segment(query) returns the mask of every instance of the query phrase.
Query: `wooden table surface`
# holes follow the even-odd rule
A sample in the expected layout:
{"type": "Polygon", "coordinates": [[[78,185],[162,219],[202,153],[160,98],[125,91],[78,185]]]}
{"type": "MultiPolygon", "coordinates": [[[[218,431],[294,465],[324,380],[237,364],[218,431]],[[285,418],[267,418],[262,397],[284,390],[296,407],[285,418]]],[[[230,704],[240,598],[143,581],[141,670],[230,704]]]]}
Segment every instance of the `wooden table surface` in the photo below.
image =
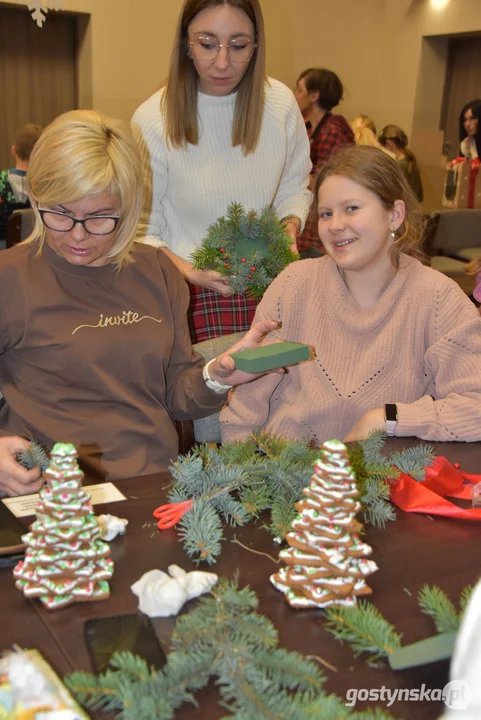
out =
{"type": "MultiPolygon", "coordinates": [[[[158,533],[151,512],[166,501],[170,475],[161,473],[156,475],[119,481],[114,484],[128,497],[127,501],[97,506],[97,513],[109,513],[128,518],[128,534],[111,542],[115,570],[109,600],[75,605],[55,611],[47,611],[38,600],[27,600],[15,587],[10,570],[0,570],[0,651],[9,648],[14,642],[24,647],[37,647],[60,675],[75,669],[91,669],[83,634],[83,624],[87,618],[129,613],[137,611],[137,599],[129,588],[143,573],[154,568],[166,569],[173,562],[188,570],[194,569],[177,538],[175,529],[158,533]]],[[[398,519],[384,530],[368,527],[364,538],[374,548],[372,557],[380,568],[368,581],[374,592],[370,599],[403,636],[403,643],[408,644],[435,634],[433,622],[419,611],[416,596],[425,583],[439,585],[457,603],[461,590],[468,584],[474,584],[481,573],[476,549],[481,541],[481,523],[421,516],[397,511],[398,519]]],[[[310,655],[320,656],[337,668],[337,672],[325,670],[327,690],[344,697],[349,688],[422,688],[442,689],[448,680],[448,662],[441,662],[407,671],[393,672],[386,665],[379,669],[370,669],[362,658],[355,659],[348,646],[342,646],[323,628],[323,613],[317,610],[295,611],[269,581],[269,576],[278,567],[268,558],[250,553],[232,541],[235,535],[243,544],[277,558],[278,548],[269,533],[253,523],[243,528],[228,529],[220,559],[211,569],[218,574],[232,577],[237,571],[240,587],[249,584],[259,597],[259,611],[269,617],[278,629],[281,646],[310,655]]],[[[435,452],[459,463],[466,473],[481,473],[481,443],[435,443],[435,452]]],[[[217,705],[218,695],[213,686],[199,694],[200,708],[182,707],[175,717],[184,720],[218,719],[225,716],[225,711],[217,705]]],[[[438,717],[443,709],[440,702],[395,702],[389,710],[397,718],[427,720],[438,717]]],[[[153,620],[157,633],[167,650],[175,618],[153,620]]],[[[389,440],[389,447],[399,449],[414,442],[406,439],[389,440]]],[[[357,709],[369,706],[358,702],[357,709]]],[[[193,601],[186,608],[195,606],[193,601]]]]}

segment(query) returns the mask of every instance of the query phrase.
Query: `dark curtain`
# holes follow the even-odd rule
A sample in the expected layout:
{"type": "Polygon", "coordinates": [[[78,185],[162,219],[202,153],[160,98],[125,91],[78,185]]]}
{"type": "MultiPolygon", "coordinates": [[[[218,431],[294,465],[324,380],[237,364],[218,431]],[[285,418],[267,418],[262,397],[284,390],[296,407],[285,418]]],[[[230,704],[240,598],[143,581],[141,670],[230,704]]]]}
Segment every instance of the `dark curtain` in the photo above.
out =
{"type": "Polygon", "coordinates": [[[77,78],[76,17],[49,10],[43,28],[37,26],[26,7],[10,7],[0,6],[0,169],[13,166],[10,150],[17,129],[27,123],[34,123],[45,126],[59,114],[77,107],[77,78]]]}

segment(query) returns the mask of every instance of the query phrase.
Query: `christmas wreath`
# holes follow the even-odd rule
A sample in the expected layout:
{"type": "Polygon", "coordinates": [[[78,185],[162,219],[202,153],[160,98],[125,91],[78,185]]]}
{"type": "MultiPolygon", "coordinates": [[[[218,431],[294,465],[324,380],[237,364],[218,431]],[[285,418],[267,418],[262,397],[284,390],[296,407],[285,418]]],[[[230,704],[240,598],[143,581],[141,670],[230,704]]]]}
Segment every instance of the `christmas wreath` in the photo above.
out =
{"type": "Polygon", "coordinates": [[[248,292],[251,297],[260,298],[274,278],[297,257],[290,249],[292,242],[272,207],[268,206],[259,214],[252,210],[247,212],[241,204],[234,202],[228,206],[226,216],[220,218],[208,228],[207,234],[201,245],[191,256],[195,268],[202,270],[208,269],[217,271],[230,279],[231,286],[236,293],[248,292]]]}

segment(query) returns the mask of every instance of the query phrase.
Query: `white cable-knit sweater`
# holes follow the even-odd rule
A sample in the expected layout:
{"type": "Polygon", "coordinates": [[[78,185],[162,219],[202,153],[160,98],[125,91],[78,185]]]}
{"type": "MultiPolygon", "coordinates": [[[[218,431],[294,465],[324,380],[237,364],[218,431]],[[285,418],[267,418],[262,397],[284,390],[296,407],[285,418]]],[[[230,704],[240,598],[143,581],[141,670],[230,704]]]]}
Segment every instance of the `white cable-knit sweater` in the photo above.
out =
{"type": "Polygon", "coordinates": [[[404,254],[395,277],[374,308],[361,308],[349,293],[332,258],[294,262],[273,281],[257,310],[255,320],[272,319],[282,322],[282,329],[271,336],[314,346],[316,358],[293,367],[284,375],[270,374],[235,389],[229,405],[221,413],[222,441],[242,440],[256,428],[265,428],[269,433],[288,438],[312,438],[317,444],[332,438],[343,439],[359,419],[370,409],[381,408],[387,403],[396,403],[398,410],[397,436],[414,436],[433,441],[481,441],[481,319],[476,309],[454,281],[404,254]]]}
{"type": "Polygon", "coordinates": [[[149,244],[168,247],[185,260],[199,246],[209,226],[225,213],[229,203],[235,201],[243,204],[246,209],[260,210],[268,204],[273,204],[280,218],[293,214],[298,216],[304,225],[312,198],[308,185],[311,167],[309,143],[303,120],[292,92],[278,80],[270,79],[266,84],[265,107],[260,138],[254,153],[244,156],[241,147],[232,147],[232,130],[236,93],[219,97],[198,93],[199,143],[180,150],[166,147],[163,117],[160,110],[161,91],[157,92],[138,108],[132,119],[133,130],[141,148],[146,194],[139,234],[149,244]]]}

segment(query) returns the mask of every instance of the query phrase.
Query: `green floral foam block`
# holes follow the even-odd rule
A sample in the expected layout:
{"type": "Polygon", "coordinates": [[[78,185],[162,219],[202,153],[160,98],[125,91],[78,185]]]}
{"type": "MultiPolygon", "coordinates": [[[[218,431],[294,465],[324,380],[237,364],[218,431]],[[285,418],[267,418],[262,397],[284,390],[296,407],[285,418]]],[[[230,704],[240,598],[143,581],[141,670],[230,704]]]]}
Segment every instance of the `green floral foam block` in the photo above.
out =
{"type": "Polygon", "coordinates": [[[310,359],[310,346],[292,342],[281,342],[236,352],[231,355],[234,359],[236,363],[236,369],[249,373],[255,374],[268,371],[275,368],[288,366],[310,359]]]}
{"type": "Polygon", "coordinates": [[[451,658],[454,648],[456,637],[456,633],[443,633],[423,640],[410,645],[398,648],[389,656],[389,664],[392,670],[401,670],[432,663],[451,658]]]}

